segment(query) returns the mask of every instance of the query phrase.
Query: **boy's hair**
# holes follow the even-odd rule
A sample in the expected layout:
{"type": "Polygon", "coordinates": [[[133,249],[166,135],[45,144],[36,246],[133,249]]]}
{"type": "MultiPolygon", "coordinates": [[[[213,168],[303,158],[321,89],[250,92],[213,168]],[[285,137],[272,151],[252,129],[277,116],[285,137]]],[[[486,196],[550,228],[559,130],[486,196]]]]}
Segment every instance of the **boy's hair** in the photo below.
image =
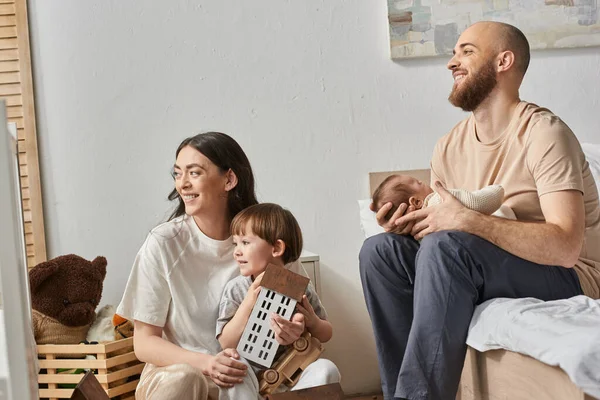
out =
{"type": "Polygon", "coordinates": [[[285,250],[281,258],[285,264],[295,261],[299,258],[302,250],[303,242],[301,230],[297,221],[291,212],[276,204],[270,203],[261,203],[247,208],[238,213],[231,222],[231,235],[245,235],[248,228],[254,234],[274,246],[277,240],[282,240],[285,244],[285,250]]]}
{"type": "Polygon", "coordinates": [[[384,218],[386,221],[390,219],[401,203],[407,203],[413,193],[409,192],[404,184],[398,183],[394,183],[395,178],[399,175],[390,175],[382,181],[378,187],[375,190],[372,197],[372,202],[376,213],[385,204],[389,202],[393,202],[393,206],[389,211],[384,218]]]}

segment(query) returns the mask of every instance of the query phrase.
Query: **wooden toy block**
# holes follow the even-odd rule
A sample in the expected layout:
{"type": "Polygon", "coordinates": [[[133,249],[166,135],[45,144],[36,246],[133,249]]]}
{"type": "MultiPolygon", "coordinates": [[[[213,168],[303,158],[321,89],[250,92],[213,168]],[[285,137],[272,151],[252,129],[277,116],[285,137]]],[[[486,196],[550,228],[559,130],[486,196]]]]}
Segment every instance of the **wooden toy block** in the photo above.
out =
{"type": "Polygon", "coordinates": [[[92,371],[88,371],[79,383],[74,390],[70,400],[109,400],[108,396],[96,378],[92,371]]]}
{"type": "Polygon", "coordinates": [[[342,400],[346,398],[339,383],[330,384],[296,391],[287,392],[266,396],[266,400],[313,400],[317,399],[322,400],[342,400]]]}

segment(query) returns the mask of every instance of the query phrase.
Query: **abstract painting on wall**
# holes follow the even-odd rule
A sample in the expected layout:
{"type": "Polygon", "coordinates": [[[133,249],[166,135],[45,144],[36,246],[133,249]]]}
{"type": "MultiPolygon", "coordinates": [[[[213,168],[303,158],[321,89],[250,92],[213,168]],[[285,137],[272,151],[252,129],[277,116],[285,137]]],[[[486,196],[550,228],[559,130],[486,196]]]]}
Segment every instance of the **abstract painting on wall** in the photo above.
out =
{"type": "Polygon", "coordinates": [[[391,55],[393,59],[450,55],[460,34],[471,24],[483,20],[497,21],[511,24],[521,29],[528,39],[532,49],[600,46],[600,0],[388,0],[388,10],[390,34],[391,55]]]}

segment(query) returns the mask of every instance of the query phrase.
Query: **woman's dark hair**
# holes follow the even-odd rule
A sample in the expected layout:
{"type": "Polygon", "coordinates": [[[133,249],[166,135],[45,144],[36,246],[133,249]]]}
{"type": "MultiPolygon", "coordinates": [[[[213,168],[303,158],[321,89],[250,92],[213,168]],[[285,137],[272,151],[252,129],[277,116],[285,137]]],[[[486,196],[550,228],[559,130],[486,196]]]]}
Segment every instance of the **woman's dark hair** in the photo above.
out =
{"type": "MultiPolygon", "coordinates": [[[[229,217],[232,219],[240,211],[250,206],[258,203],[256,198],[254,184],[254,178],[251,166],[247,157],[243,150],[235,140],[226,134],[218,132],[206,132],[187,138],[181,142],[176,152],[176,158],[182,149],[187,146],[192,147],[201,153],[217,166],[222,173],[226,172],[230,169],[234,172],[237,177],[237,185],[228,192],[228,201],[229,217]]],[[[180,203],[168,219],[169,221],[185,213],[185,204],[176,189],[173,189],[167,198],[172,201],[177,199],[180,203]]]]}

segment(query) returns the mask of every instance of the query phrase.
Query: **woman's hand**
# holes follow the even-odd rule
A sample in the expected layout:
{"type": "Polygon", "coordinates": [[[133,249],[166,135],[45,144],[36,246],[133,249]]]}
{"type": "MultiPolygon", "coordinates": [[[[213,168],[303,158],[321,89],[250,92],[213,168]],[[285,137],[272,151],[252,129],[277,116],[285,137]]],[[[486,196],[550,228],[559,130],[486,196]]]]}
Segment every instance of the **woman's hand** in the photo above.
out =
{"type": "Polygon", "coordinates": [[[229,388],[235,385],[243,382],[243,377],[247,375],[247,365],[239,361],[240,356],[235,349],[225,349],[216,355],[210,360],[208,365],[203,373],[208,376],[220,387],[229,388]]]}
{"type": "Polygon", "coordinates": [[[305,328],[305,318],[303,314],[297,313],[293,315],[291,321],[287,320],[275,313],[272,313],[270,322],[271,328],[275,334],[275,338],[280,345],[288,345],[296,341],[302,334],[305,328]]]}
{"type": "Polygon", "coordinates": [[[305,317],[305,327],[309,330],[317,324],[320,319],[316,314],[306,295],[303,296],[301,303],[297,304],[298,311],[305,317]]]}

